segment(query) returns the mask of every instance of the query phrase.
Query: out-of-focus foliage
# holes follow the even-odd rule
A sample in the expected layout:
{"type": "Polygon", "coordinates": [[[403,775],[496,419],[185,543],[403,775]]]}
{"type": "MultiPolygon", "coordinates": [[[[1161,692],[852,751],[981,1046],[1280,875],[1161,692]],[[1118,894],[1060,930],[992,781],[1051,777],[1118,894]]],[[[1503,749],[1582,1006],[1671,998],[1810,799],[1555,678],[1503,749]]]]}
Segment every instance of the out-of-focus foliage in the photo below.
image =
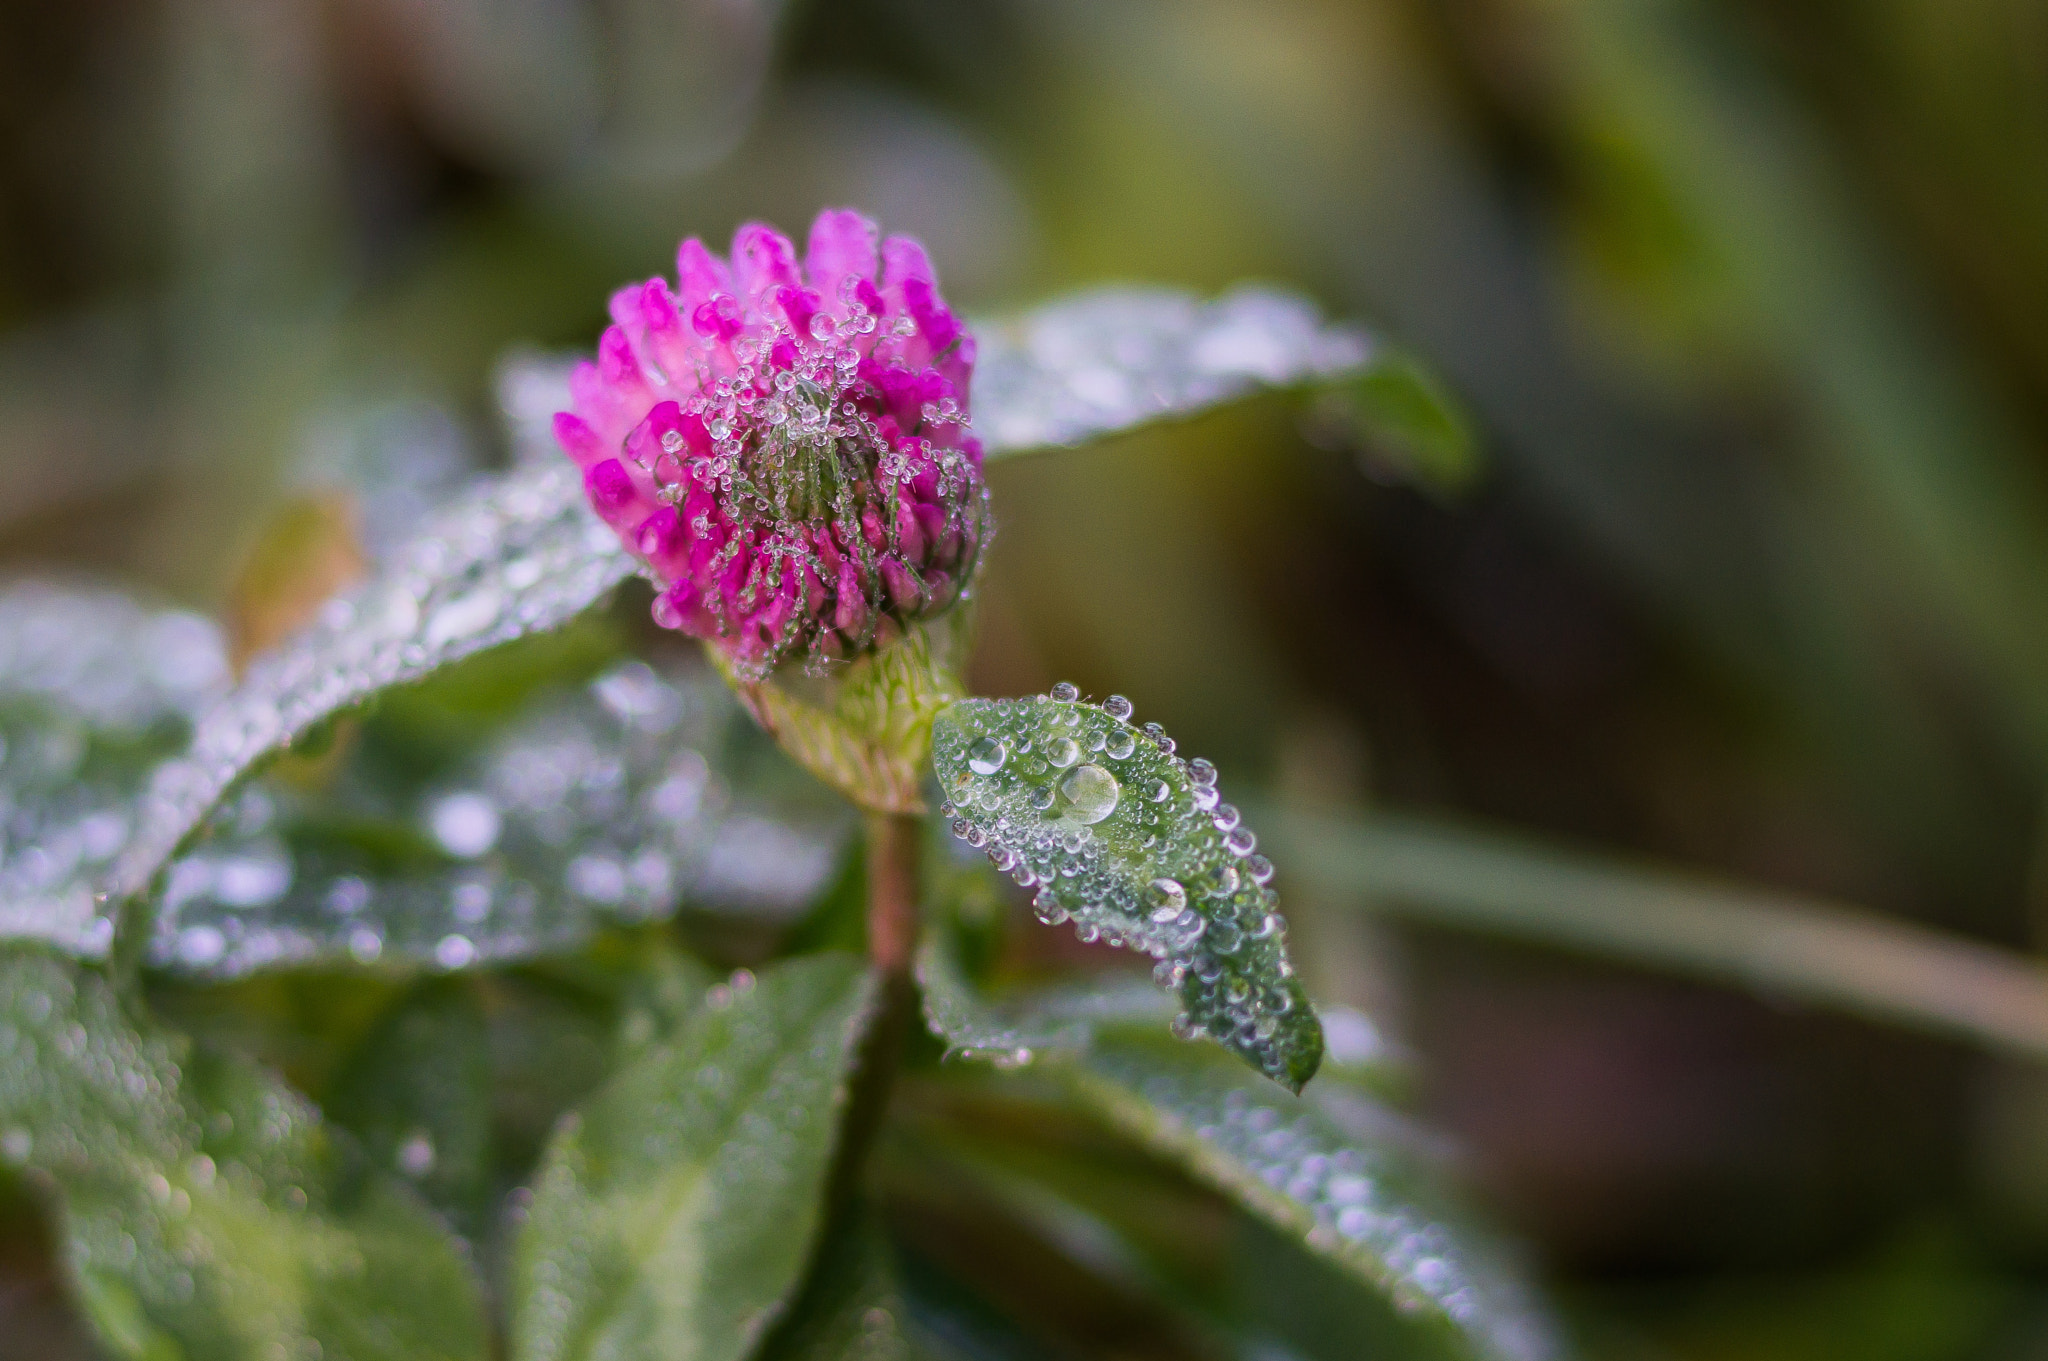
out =
{"type": "MultiPolygon", "coordinates": [[[[983,315],[1082,284],[1280,281],[1385,328],[1460,398],[1483,453],[1473,478],[1456,417],[1401,392],[1362,428],[1281,398],[990,471],[1000,517],[968,688],[1025,695],[1061,677],[1134,696],[1184,742],[1280,800],[1448,810],[1871,906],[2024,950],[2039,945],[2048,415],[2048,72],[2037,5],[1726,0],[1260,0],[443,3],[167,0],[62,7],[0,8],[0,526],[10,562],[144,582],[191,618],[243,601],[280,507],[352,488],[366,564],[405,539],[406,495],[365,495],[351,468],[391,450],[436,493],[501,456],[491,375],[507,349],[588,346],[606,289],[659,268],[679,235],[854,201],[926,239],[954,297],[983,315]]],[[[2032,1069],[1651,978],[1362,920],[1350,895],[1281,865],[1295,953],[1317,999],[1362,1005],[1418,1056],[1421,1102],[1559,1285],[1583,1347],[1596,1356],[2014,1358],[2040,1349],[2048,1249],[2048,1088],[2032,1069]]],[[[1203,1188],[1082,1122],[990,1097],[955,1063],[913,1079],[914,1134],[945,1154],[885,1153],[878,1191],[891,1321],[975,1354],[1353,1356],[1375,1302],[1203,1188]]],[[[416,1000],[396,961],[198,989],[157,976],[151,1005],[212,1048],[260,1057],[474,1238],[483,1274],[501,1273],[503,1228],[473,1218],[531,1167],[554,1119],[666,1024],[640,935],[612,930],[572,959],[461,975],[416,1000]],[[451,1101],[489,1065],[488,1110],[412,1111],[365,1097],[350,1056],[404,1046],[413,1007],[449,1038],[451,1101]]],[[[35,771],[54,801],[9,807],[0,922],[94,857],[129,784],[198,712],[184,700],[132,735],[68,719],[71,684],[0,716],[6,778],[35,771]],[[54,756],[20,732],[75,734],[54,756]]],[[[84,1355],[56,1297],[64,1245],[0,1182],[0,1355],[84,1355]]],[[[969,944],[975,972],[1034,980],[1103,962],[1028,926],[1000,901],[969,944]]],[[[678,930],[722,963],[758,961],[785,929],[688,912],[678,930]]],[[[367,739],[344,724],[273,776],[313,800],[367,739]]],[[[105,930],[74,895],[79,948],[105,930]]]]}

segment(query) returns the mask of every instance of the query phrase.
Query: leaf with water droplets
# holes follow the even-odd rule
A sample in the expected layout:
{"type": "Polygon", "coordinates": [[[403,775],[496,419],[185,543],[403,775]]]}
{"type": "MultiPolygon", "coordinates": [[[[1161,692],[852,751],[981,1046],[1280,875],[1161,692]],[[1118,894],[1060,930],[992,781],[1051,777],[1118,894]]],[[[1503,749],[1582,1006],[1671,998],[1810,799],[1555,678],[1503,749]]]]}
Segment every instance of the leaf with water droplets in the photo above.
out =
{"type": "Polygon", "coordinates": [[[1198,1051],[1132,1037],[1098,1041],[1085,1060],[1059,1069],[1081,1100],[1125,1133],[1172,1159],[1281,1230],[1390,1295],[1399,1307],[1465,1339],[1463,1348],[1490,1361],[1546,1361],[1560,1351],[1554,1329],[1538,1300],[1491,1244],[1460,1226],[1430,1191],[1427,1171],[1395,1135],[1400,1120],[1349,1084],[1319,1084],[1315,1097],[1290,1096],[1198,1051]]]}
{"type": "Polygon", "coordinates": [[[210,622],[185,611],[149,609],[114,591],[27,581],[0,591],[0,940],[34,940],[85,958],[104,954],[112,926],[94,907],[96,883],[114,861],[134,826],[137,800],[154,765],[183,747],[195,716],[226,690],[227,662],[221,634],[210,622]]]}
{"type": "Polygon", "coordinates": [[[966,916],[978,916],[1001,897],[1002,882],[982,856],[964,859],[958,842],[935,848],[926,861],[926,929],[915,964],[927,1030],[946,1044],[946,1057],[986,1061],[1005,1068],[1020,1067],[1044,1056],[1073,1054],[1087,1049],[1099,1025],[1168,1024],[1177,1009],[1160,990],[1125,975],[1080,984],[1038,988],[1018,997],[991,999],[976,986],[965,958],[966,916]]]}
{"type": "Polygon", "coordinates": [[[242,1358],[313,1355],[358,1359],[483,1358],[488,1334],[477,1285],[455,1243],[425,1209],[387,1178],[354,1164],[310,1103],[251,1065],[136,1026],[100,975],[38,954],[0,955],[0,1157],[55,1201],[72,1286],[88,1320],[116,1355],[242,1358]]]}
{"type": "Polygon", "coordinates": [[[1038,891],[1034,907],[1048,924],[1074,920],[1082,938],[1143,950],[1159,960],[1154,977],[1178,993],[1185,1010],[1179,1029],[1205,1031],[1267,1076],[1297,1091],[1314,1074],[1324,1049],[1321,1028],[1289,961],[1269,862],[1255,854],[1256,838],[1216,791],[1216,770],[1205,761],[1182,761],[1157,726],[1131,727],[1129,702],[1115,696],[1102,707],[1083,702],[1064,684],[1047,698],[961,701],[942,712],[934,725],[933,760],[958,836],[988,849],[992,863],[1038,891]]]}
{"type": "Polygon", "coordinates": [[[744,973],[713,989],[677,1037],[648,1047],[559,1128],[538,1176],[531,1210],[515,1251],[513,1353],[524,1361],[655,1355],[698,1361],[736,1361],[750,1352],[794,1294],[822,1214],[822,1196],[856,1049],[876,995],[872,979],[851,955],[819,955],[782,964],[756,979],[744,973]]]}
{"type": "Polygon", "coordinates": [[[154,927],[148,960],[157,968],[199,977],[228,978],[274,967],[402,961],[450,970],[573,950],[605,925],[662,919],[686,901],[699,908],[788,916],[822,888],[847,829],[846,810],[778,757],[746,720],[726,687],[698,662],[655,667],[633,660],[613,666],[571,692],[538,694],[477,752],[427,776],[416,791],[394,791],[371,749],[419,746],[411,728],[385,732],[383,714],[369,720],[350,759],[315,793],[272,779],[257,780],[223,808],[210,833],[172,864],[154,927]]]}
{"type": "Polygon", "coordinates": [[[1308,300],[1282,290],[1246,284],[1210,301],[1179,289],[1126,287],[1097,289],[1054,301],[1013,318],[977,325],[978,356],[972,390],[973,423],[990,456],[1082,443],[1157,419],[1190,415],[1266,388],[1291,386],[1359,371],[1373,354],[1372,340],[1356,328],[1326,325],[1308,300]]]}
{"type": "Polygon", "coordinates": [[[257,659],[240,685],[199,720],[189,751],[155,771],[136,829],[107,882],[114,901],[129,901],[145,891],[230,791],[260,763],[307,735],[337,712],[484,649],[564,624],[598,601],[635,570],[614,536],[588,509],[576,471],[565,463],[491,479],[434,516],[369,581],[328,603],[315,623],[278,649],[257,659]]]}

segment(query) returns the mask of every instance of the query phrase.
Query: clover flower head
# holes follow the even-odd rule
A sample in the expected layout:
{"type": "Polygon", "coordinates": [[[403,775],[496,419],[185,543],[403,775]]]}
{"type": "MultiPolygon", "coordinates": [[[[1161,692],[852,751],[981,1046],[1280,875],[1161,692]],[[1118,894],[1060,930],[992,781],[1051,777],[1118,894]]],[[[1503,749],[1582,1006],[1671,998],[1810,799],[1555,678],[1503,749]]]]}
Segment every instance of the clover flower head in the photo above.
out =
{"type": "Polygon", "coordinates": [[[874,222],[850,210],[826,210],[814,221],[802,261],[788,238],[762,223],[742,225],[725,260],[691,237],[680,245],[675,284],[659,277],[616,292],[595,362],[580,363],[571,375],[572,409],[555,417],[556,438],[583,471],[590,504],[659,580],[654,619],[720,647],[740,675],[758,679],[792,658],[816,672],[891,642],[913,623],[950,609],[970,584],[988,528],[980,445],[968,423],[975,340],[945,306],[924,248],[906,236],[880,237],[874,222]]]}

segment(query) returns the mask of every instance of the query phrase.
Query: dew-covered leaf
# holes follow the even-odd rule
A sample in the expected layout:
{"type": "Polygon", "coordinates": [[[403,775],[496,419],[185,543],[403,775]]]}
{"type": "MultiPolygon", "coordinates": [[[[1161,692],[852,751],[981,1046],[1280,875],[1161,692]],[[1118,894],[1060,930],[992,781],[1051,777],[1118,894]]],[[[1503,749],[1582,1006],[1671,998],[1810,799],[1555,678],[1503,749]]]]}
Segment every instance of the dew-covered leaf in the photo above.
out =
{"type": "Polygon", "coordinates": [[[1018,316],[976,326],[979,349],[971,397],[975,429],[991,455],[1081,443],[1161,418],[1189,415],[1268,387],[1283,387],[1361,370],[1373,353],[1372,341],[1359,329],[1325,324],[1313,305],[1295,293],[1247,284],[1209,301],[1175,288],[1121,287],[1088,291],[1049,303],[1018,316]]]}
{"type": "Polygon", "coordinates": [[[604,925],[662,919],[684,901],[699,907],[789,915],[823,887],[848,826],[843,810],[785,762],[770,770],[746,749],[764,747],[724,685],[701,664],[650,665],[633,660],[613,667],[571,693],[542,696],[469,757],[391,804],[389,791],[350,767],[327,789],[309,793],[277,780],[255,781],[225,807],[210,832],[170,867],[148,957],[158,968],[215,979],[286,965],[386,961],[456,968],[573,950],[604,925]]]}
{"type": "Polygon", "coordinates": [[[487,1332],[477,1285],[456,1244],[432,1216],[388,1179],[354,1165],[309,1103],[253,1066],[135,1026],[99,975],[36,953],[0,955],[0,1155],[54,1202],[65,1270],[83,1312],[112,1354],[131,1358],[202,1357],[257,1361],[280,1355],[399,1361],[486,1356],[487,1332]]]}
{"type": "Polygon", "coordinates": [[[652,1045],[561,1125],[541,1168],[513,1267],[513,1354],[525,1361],[658,1355],[689,1361],[736,1361],[750,1352],[795,1293],[822,1214],[822,1198],[856,1049],[875,996],[872,978],[851,955],[820,955],[785,963],[755,979],[743,973],[710,991],[688,1024],[672,1040],[652,1045]]]}
{"type": "MultiPolygon", "coordinates": [[[[1047,1055],[1078,1053],[1088,1048],[1099,1026],[1167,1025],[1178,1010],[1166,993],[1122,973],[1109,979],[1035,989],[1021,996],[996,1000],[986,996],[974,985],[962,956],[960,933],[954,922],[934,913],[919,948],[915,967],[926,1027],[946,1045],[946,1057],[986,1061],[1005,1068],[1021,1067],[1047,1055]]],[[[984,874],[992,874],[985,862],[977,867],[984,874]]]]}
{"type": "Polygon", "coordinates": [[[148,609],[118,592],[45,582],[23,582],[0,591],[0,849],[0,939],[35,940],[86,958],[105,952],[112,926],[95,911],[94,890],[134,828],[137,800],[153,766],[183,748],[196,715],[224,693],[229,673],[220,631],[203,618],[185,611],[148,609]]]}
{"type": "Polygon", "coordinates": [[[1543,1361],[1559,1353],[1554,1330],[1541,1305],[1496,1247],[1460,1224],[1430,1189],[1428,1171],[1400,1138],[1399,1119],[1353,1087],[1320,1085],[1312,1097],[1291,1096],[1200,1050],[1129,1038],[1099,1040],[1084,1060],[1058,1068],[1081,1100],[1129,1136],[1170,1158],[1290,1236],[1389,1294],[1398,1306],[1464,1339],[1462,1349],[1490,1361],[1543,1361]]]}
{"type": "Polygon", "coordinates": [[[108,881],[115,902],[144,892],[231,789],[262,761],[310,733],[337,712],[484,649],[569,622],[634,572],[634,565],[605,526],[588,511],[576,471],[565,463],[492,479],[435,515],[364,584],[328,602],[313,625],[254,663],[240,685],[199,720],[189,751],[154,772],[136,830],[108,881]]]}
{"type": "Polygon", "coordinates": [[[1103,707],[1080,701],[1069,685],[1046,698],[961,701],[942,712],[934,725],[933,761],[958,835],[987,850],[994,866],[1039,889],[1033,906],[1048,925],[1073,920],[1082,938],[1142,950],[1156,957],[1155,979],[1178,994],[1185,1011],[1176,1028],[1187,1034],[1206,1032],[1272,1079],[1298,1091],[1322,1058],[1322,1030],[1285,953],[1285,928],[1270,881],[1273,871],[1234,808],[1220,802],[1213,765],[1182,760],[1157,726],[1131,727],[1129,702],[1115,696],[1103,707]]]}

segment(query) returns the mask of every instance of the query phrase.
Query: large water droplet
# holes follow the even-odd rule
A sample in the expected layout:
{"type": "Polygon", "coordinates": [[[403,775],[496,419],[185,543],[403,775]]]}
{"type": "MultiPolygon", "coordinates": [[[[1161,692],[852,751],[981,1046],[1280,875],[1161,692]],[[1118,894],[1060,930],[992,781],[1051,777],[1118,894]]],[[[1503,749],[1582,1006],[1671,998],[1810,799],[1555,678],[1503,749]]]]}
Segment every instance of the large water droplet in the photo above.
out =
{"type": "Polygon", "coordinates": [[[1174,921],[1185,908],[1187,901],[1186,890],[1180,882],[1167,876],[1152,880],[1147,886],[1145,897],[1152,920],[1163,924],[1174,921]]]}
{"type": "Polygon", "coordinates": [[[1070,805],[1066,815],[1073,820],[1085,824],[1100,822],[1114,812],[1119,796],[1119,787],[1114,777],[1099,765],[1085,764],[1075,768],[1061,781],[1060,792],[1070,805]]]}
{"type": "Polygon", "coordinates": [[[1219,898],[1226,897],[1235,892],[1239,886],[1240,879],[1237,871],[1233,866],[1227,864],[1217,866],[1204,873],[1201,886],[1207,896],[1219,898]]]}
{"type": "Polygon", "coordinates": [[[1073,703],[1079,698],[1078,688],[1071,683],[1062,681],[1052,687],[1050,693],[1053,700],[1064,703],[1073,703]]]}
{"type": "Polygon", "coordinates": [[[1046,756],[1052,765],[1059,768],[1065,768],[1073,765],[1079,759],[1081,752],[1079,745],[1071,738],[1061,737],[1052,740],[1047,747],[1046,756]]]}
{"type": "Polygon", "coordinates": [[[1003,765],[1008,755],[1008,749],[1002,741],[994,737],[984,737],[970,747],[968,753],[968,766],[974,773],[985,776],[995,774],[1003,765]]]}

